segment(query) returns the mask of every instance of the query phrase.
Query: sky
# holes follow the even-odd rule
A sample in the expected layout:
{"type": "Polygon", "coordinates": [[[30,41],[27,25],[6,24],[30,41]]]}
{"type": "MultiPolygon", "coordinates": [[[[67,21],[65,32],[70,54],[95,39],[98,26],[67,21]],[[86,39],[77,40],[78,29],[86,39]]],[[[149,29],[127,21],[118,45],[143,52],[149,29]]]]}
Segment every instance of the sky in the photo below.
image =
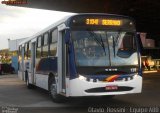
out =
{"type": "Polygon", "coordinates": [[[10,40],[24,38],[31,36],[45,28],[54,23],[60,19],[66,17],[64,16],[72,15],[72,13],[62,12],[46,10],[35,9],[31,8],[26,8],[11,6],[9,6],[2,4],[1,3],[2,0],[0,0],[0,50],[8,48],[8,39],[12,39],[10,40]]]}

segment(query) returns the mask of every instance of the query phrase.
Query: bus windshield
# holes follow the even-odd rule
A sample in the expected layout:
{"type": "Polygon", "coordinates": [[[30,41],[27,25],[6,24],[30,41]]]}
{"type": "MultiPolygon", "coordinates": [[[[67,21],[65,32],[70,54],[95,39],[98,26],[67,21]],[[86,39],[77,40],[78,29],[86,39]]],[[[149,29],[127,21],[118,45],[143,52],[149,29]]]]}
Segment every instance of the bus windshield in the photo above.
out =
{"type": "Polygon", "coordinates": [[[72,32],[72,38],[74,46],[75,56],[76,65],[79,66],[118,66],[123,65],[121,66],[128,65],[138,65],[138,57],[136,49],[136,43],[133,32],[120,31],[116,31],[98,30],[75,30],[73,31],[72,32]]]}

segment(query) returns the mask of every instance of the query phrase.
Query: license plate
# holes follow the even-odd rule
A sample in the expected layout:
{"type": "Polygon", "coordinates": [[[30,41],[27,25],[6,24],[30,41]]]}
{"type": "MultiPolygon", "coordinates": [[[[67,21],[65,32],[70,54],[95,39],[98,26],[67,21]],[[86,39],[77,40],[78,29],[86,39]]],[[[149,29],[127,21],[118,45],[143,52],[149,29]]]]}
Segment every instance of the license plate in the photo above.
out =
{"type": "Polygon", "coordinates": [[[118,88],[118,86],[106,86],[105,89],[108,90],[117,90],[118,88]]]}

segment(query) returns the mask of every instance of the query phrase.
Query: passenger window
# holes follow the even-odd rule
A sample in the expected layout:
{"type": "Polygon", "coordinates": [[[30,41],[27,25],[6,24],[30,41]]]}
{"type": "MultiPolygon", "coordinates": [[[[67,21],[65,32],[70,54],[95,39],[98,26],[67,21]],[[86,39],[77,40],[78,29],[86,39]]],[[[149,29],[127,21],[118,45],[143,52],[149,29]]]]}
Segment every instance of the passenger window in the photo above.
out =
{"type": "Polygon", "coordinates": [[[40,47],[41,47],[41,37],[42,39],[41,35],[38,39],[38,43],[37,46],[40,47]]]}
{"type": "Polygon", "coordinates": [[[118,49],[117,56],[121,57],[122,58],[127,58],[131,56],[136,50],[136,48],[134,38],[134,34],[130,33],[126,33],[124,36],[120,45],[120,48],[118,49]]]}
{"type": "Polygon", "coordinates": [[[32,58],[31,57],[31,42],[29,42],[28,45],[29,46],[28,49],[28,59],[32,58]]]}
{"type": "Polygon", "coordinates": [[[44,35],[43,42],[42,53],[42,57],[47,57],[48,55],[48,40],[49,34],[47,33],[45,34],[44,35]]]}
{"type": "Polygon", "coordinates": [[[37,48],[36,57],[39,58],[41,57],[41,47],[42,41],[41,43],[42,38],[41,40],[42,37],[40,37],[42,36],[38,37],[37,42],[37,48]]]}
{"type": "Polygon", "coordinates": [[[58,34],[58,30],[56,29],[52,31],[51,36],[51,43],[57,42],[58,34]]]}
{"type": "Polygon", "coordinates": [[[27,43],[25,43],[24,52],[24,56],[25,60],[26,60],[28,56],[28,51],[27,53],[28,47],[27,43]]]}
{"type": "Polygon", "coordinates": [[[56,29],[51,32],[50,46],[50,56],[56,56],[57,50],[57,42],[58,34],[58,30],[56,29]]]}
{"type": "Polygon", "coordinates": [[[48,40],[49,34],[47,32],[44,36],[44,45],[47,45],[48,44],[48,40]]]}
{"type": "Polygon", "coordinates": [[[52,56],[56,56],[57,50],[57,42],[55,43],[50,44],[50,55],[52,56]]]}

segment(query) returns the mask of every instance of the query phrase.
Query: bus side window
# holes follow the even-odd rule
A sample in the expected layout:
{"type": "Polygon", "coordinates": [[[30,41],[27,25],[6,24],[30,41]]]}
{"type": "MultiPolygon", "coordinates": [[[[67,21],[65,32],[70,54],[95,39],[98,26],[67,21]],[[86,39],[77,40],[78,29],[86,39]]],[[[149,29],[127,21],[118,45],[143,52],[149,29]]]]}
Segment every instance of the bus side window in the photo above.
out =
{"type": "Polygon", "coordinates": [[[28,47],[27,43],[25,43],[24,52],[24,59],[26,60],[28,56],[28,51],[27,53],[28,47]]]}
{"type": "Polygon", "coordinates": [[[134,42],[135,44],[133,34],[127,33],[129,34],[125,34],[125,36],[124,36],[120,45],[120,48],[118,49],[117,56],[121,57],[122,58],[127,58],[131,56],[135,51],[135,46],[134,42]]]}
{"type": "Polygon", "coordinates": [[[28,42],[28,46],[27,53],[28,55],[27,59],[30,59],[31,57],[31,42],[28,42]]]}
{"type": "Polygon", "coordinates": [[[47,33],[45,34],[44,35],[43,40],[42,53],[42,57],[47,57],[48,55],[48,40],[49,34],[47,33]]]}
{"type": "Polygon", "coordinates": [[[21,66],[22,58],[22,46],[19,46],[18,57],[18,70],[21,70],[21,66]]]}
{"type": "Polygon", "coordinates": [[[42,36],[38,37],[37,42],[37,46],[36,57],[39,58],[41,57],[41,41],[42,37],[40,37],[42,36]]]}
{"type": "Polygon", "coordinates": [[[50,47],[49,52],[50,50],[50,56],[56,56],[57,50],[57,42],[58,34],[58,30],[56,29],[51,32],[50,43],[50,47]]]}

